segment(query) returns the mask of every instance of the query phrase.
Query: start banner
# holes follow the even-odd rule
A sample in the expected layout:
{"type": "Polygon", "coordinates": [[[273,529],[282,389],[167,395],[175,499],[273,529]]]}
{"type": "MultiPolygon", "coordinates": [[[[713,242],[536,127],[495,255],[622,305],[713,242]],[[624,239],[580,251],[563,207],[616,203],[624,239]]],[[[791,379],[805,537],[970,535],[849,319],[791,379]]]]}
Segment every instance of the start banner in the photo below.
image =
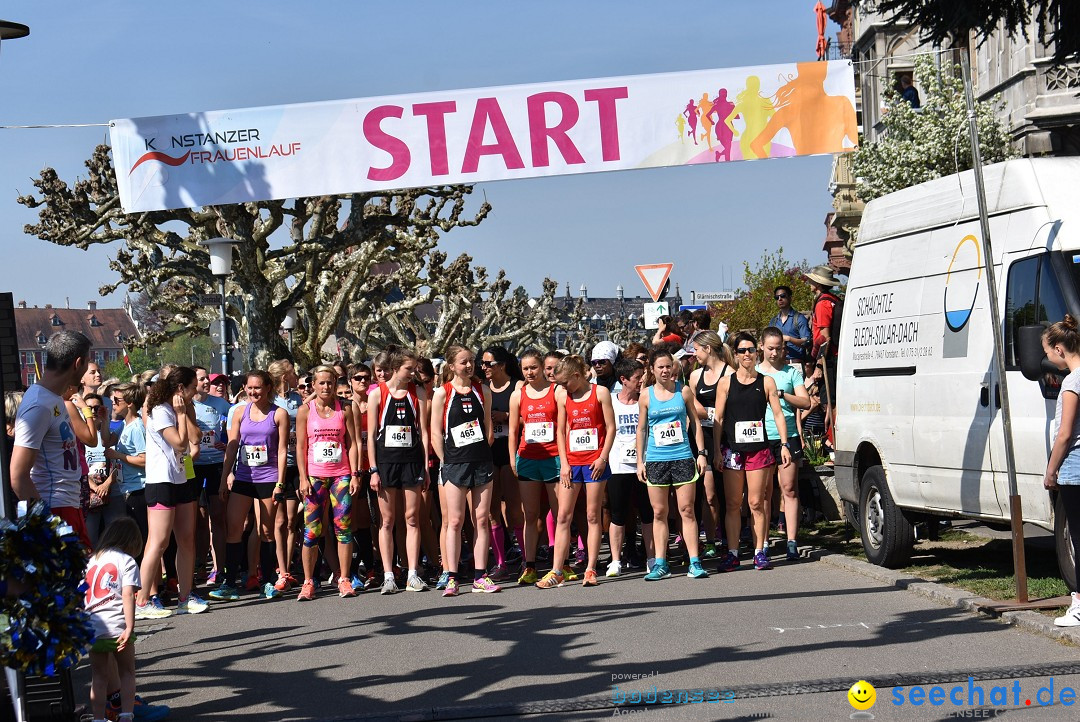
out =
{"type": "Polygon", "coordinates": [[[853,70],[850,60],[784,64],[448,91],[116,120],[109,125],[122,207],[131,212],[496,180],[852,151],[857,141],[853,70]]]}

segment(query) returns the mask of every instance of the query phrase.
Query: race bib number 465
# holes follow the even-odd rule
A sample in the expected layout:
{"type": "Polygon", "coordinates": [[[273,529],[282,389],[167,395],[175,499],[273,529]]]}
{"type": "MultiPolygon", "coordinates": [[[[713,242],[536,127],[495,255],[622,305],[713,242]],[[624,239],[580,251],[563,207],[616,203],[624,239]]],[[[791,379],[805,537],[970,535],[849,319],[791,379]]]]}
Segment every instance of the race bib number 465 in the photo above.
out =
{"type": "Polygon", "coordinates": [[[467,446],[480,441],[484,439],[478,420],[472,420],[451,428],[451,435],[457,447],[467,446]]]}

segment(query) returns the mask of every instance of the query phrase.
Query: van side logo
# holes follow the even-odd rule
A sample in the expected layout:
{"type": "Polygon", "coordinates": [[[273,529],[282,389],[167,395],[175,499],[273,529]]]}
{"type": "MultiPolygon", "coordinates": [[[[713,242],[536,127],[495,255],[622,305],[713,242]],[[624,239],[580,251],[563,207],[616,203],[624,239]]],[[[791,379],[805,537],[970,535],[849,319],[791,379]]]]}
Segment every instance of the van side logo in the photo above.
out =
{"type": "Polygon", "coordinates": [[[943,300],[945,319],[948,329],[955,333],[960,332],[967,324],[974,308],[981,279],[982,269],[981,251],[974,235],[967,235],[956,245],[946,276],[943,300]],[[958,266],[956,270],[957,276],[953,278],[954,266],[958,266]],[[976,272],[972,280],[972,269],[976,272]]]}

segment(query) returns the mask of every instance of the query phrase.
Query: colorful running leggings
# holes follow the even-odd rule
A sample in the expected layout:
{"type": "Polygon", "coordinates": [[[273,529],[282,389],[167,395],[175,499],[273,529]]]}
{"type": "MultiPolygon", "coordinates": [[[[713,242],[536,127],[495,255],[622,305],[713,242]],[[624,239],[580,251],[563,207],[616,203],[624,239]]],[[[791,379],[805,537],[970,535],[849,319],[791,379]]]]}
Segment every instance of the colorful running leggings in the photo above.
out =
{"type": "Polygon", "coordinates": [[[351,495],[349,491],[350,477],[325,478],[309,477],[313,490],[304,498],[304,519],[305,525],[304,546],[311,547],[316,546],[318,540],[323,534],[323,518],[328,498],[331,505],[335,532],[338,542],[347,544],[352,542],[352,535],[350,527],[351,495]]]}

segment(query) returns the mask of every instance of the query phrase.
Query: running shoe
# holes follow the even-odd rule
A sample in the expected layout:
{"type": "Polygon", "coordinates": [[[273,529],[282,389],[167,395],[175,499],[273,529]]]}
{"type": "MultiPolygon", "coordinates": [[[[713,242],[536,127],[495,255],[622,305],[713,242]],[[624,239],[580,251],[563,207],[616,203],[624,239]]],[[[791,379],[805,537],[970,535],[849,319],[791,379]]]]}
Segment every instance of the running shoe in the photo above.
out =
{"type": "Polygon", "coordinates": [[[584,549],[578,548],[575,552],[575,560],[573,566],[579,567],[583,567],[587,564],[587,560],[586,553],[584,549]]]}
{"type": "Polygon", "coordinates": [[[300,586],[300,581],[291,573],[286,573],[286,577],[291,587],[295,587],[300,586]]]}
{"type": "Polygon", "coordinates": [[[532,585],[537,583],[538,579],[535,568],[531,567],[526,567],[516,582],[520,585],[532,585]]]}
{"type": "Polygon", "coordinates": [[[434,589],[438,590],[445,590],[447,587],[449,579],[449,572],[443,571],[440,575],[434,589]]]}
{"type": "Polygon", "coordinates": [[[549,571],[545,576],[535,583],[535,587],[541,589],[548,589],[558,587],[562,587],[565,580],[565,573],[558,573],[554,571],[549,571]]]}
{"type": "Polygon", "coordinates": [[[456,578],[448,578],[442,597],[454,597],[459,595],[459,586],[456,578]]]}
{"type": "Polygon", "coordinates": [[[569,566],[564,566],[562,570],[562,575],[566,581],[575,581],[580,578],[577,573],[569,566]]]}
{"type": "Polygon", "coordinates": [[[106,709],[106,718],[120,720],[133,719],[139,722],[155,722],[169,718],[170,708],[164,705],[152,705],[145,702],[140,696],[136,695],[133,711],[133,717],[124,717],[119,699],[114,702],[111,698],[108,702],[106,709]]]}
{"type": "Polygon", "coordinates": [[[608,564],[606,572],[606,577],[619,577],[622,572],[622,564],[620,560],[614,560],[608,564]]]}
{"type": "Polygon", "coordinates": [[[274,589],[281,593],[289,591],[292,587],[287,574],[279,575],[278,580],[273,585],[274,589]]]}
{"type": "Polygon", "coordinates": [[[216,569],[212,569],[208,574],[206,580],[206,584],[209,586],[214,586],[218,584],[219,571],[216,569]]]}
{"type": "Polygon", "coordinates": [[[208,597],[214,600],[223,601],[236,601],[240,599],[240,594],[238,589],[230,584],[223,583],[208,593],[208,597]]]}
{"type": "Polygon", "coordinates": [[[643,577],[647,581],[652,581],[665,579],[671,577],[671,573],[668,565],[666,561],[661,559],[657,559],[650,572],[643,577]]]}
{"type": "Polygon", "coordinates": [[[717,567],[717,571],[722,573],[733,571],[739,568],[740,564],[740,561],[737,555],[733,552],[729,551],[725,557],[720,561],[717,567]]]}
{"type": "Polygon", "coordinates": [[[505,563],[493,567],[486,576],[490,577],[493,581],[498,582],[507,581],[513,579],[514,576],[512,572],[505,563]]]}
{"type": "Polygon", "coordinates": [[[397,593],[400,589],[393,578],[385,578],[379,594],[386,595],[397,593]]]}
{"type": "Polygon", "coordinates": [[[691,561],[689,567],[686,577],[690,578],[699,579],[709,577],[709,573],[705,570],[699,561],[691,561]]]}
{"type": "Polygon", "coordinates": [[[593,587],[598,585],[596,570],[590,568],[585,570],[582,585],[584,587],[593,587]]]}
{"type": "Polygon", "coordinates": [[[210,607],[208,603],[193,592],[191,592],[185,600],[178,601],[176,612],[177,615],[188,614],[198,614],[206,611],[210,607]]]}
{"type": "Polygon", "coordinates": [[[311,580],[306,580],[301,587],[301,589],[297,597],[297,601],[312,601],[315,597],[315,583],[311,580]]]}
{"type": "Polygon", "coordinates": [[[1069,627],[1080,626],[1080,599],[1074,594],[1072,597],[1072,601],[1070,606],[1063,616],[1055,618],[1054,622],[1055,626],[1062,627],[1069,627]]]}
{"type": "Polygon", "coordinates": [[[277,589],[276,586],[269,583],[265,583],[260,593],[261,598],[268,599],[273,599],[282,596],[282,590],[277,589]]]}
{"type": "Polygon", "coordinates": [[[418,576],[414,575],[408,578],[405,589],[406,591],[417,592],[427,591],[429,588],[426,582],[418,576]]]}
{"type": "Polygon", "coordinates": [[[135,619],[160,619],[169,617],[173,615],[173,611],[164,607],[159,598],[155,595],[149,599],[147,605],[138,605],[136,602],[135,619]]]}
{"type": "Polygon", "coordinates": [[[758,570],[766,570],[771,568],[771,563],[767,554],[763,549],[754,555],[754,567],[758,570]]]}
{"type": "Polygon", "coordinates": [[[259,575],[252,575],[246,580],[244,590],[250,592],[255,591],[259,591],[261,588],[259,575]]]}
{"type": "Polygon", "coordinates": [[[350,582],[352,587],[353,591],[358,593],[364,591],[366,587],[366,581],[358,575],[352,575],[350,582]]]}
{"type": "Polygon", "coordinates": [[[357,596],[357,593],[354,589],[350,580],[349,579],[341,578],[337,584],[339,597],[344,598],[357,596]]]}
{"type": "Polygon", "coordinates": [[[800,558],[797,542],[793,540],[789,540],[787,543],[786,559],[789,561],[798,561],[800,558]]]}
{"type": "Polygon", "coordinates": [[[711,543],[706,543],[703,556],[708,559],[715,559],[717,556],[717,552],[715,544],[711,543]]]}
{"type": "Polygon", "coordinates": [[[487,575],[485,575],[474,581],[472,587],[472,592],[493,593],[501,591],[501,587],[493,582],[491,578],[487,575]]]}

